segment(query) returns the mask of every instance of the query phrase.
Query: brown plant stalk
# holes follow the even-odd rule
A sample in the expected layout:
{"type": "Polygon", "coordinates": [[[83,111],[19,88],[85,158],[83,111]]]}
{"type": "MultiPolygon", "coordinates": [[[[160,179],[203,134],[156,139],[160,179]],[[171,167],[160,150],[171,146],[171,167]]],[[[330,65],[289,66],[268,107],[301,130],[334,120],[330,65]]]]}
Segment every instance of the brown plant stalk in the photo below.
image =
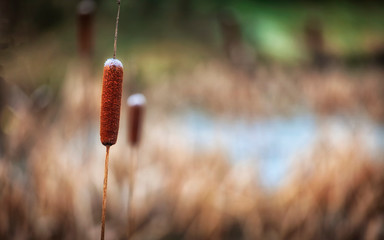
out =
{"type": "Polygon", "coordinates": [[[108,168],[109,156],[109,152],[110,146],[106,146],[106,155],[105,160],[104,179],[103,192],[102,211],[102,219],[101,234],[101,238],[102,240],[104,239],[105,231],[105,214],[107,197],[107,193],[108,175],[108,168]]]}

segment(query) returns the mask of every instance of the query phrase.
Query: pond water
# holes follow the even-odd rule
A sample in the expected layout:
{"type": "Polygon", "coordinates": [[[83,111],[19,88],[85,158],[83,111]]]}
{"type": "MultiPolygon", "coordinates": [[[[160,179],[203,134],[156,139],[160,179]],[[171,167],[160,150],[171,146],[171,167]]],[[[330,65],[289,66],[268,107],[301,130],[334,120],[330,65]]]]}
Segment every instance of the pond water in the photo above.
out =
{"type": "Polygon", "coordinates": [[[252,121],[239,119],[231,119],[214,116],[198,110],[190,110],[178,115],[177,122],[185,137],[196,151],[220,147],[226,153],[233,164],[244,163],[254,165],[258,171],[262,185],[271,188],[277,187],[285,177],[293,160],[300,158],[309,153],[312,147],[320,137],[325,135],[330,144],[336,148],[351,141],[354,137],[358,136],[372,157],[378,156],[384,145],[384,127],[364,117],[333,116],[319,119],[309,113],[304,113],[289,117],[273,117],[256,119],[252,121]]]}
{"type": "MultiPolygon", "coordinates": [[[[224,153],[232,164],[246,164],[254,168],[260,179],[262,186],[272,190],[280,185],[287,176],[292,164],[309,155],[313,147],[320,138],[325,140],[335,149],[344,147],[355,138],[359,138],[362,146],[374,159],[382,155],[384,147],[384,126],[364,117],[331,116],[319,118],[312,114],[306,112],[287,117],[274,116],[268,117],[262,117],[250,120],[220,117],[195,109],[191,109],[174,115],[168,115],[166,119],[150,124],[158,126],[144,131],[153,135],[147,135],[146,143],[150,140],[155,144],[162,140],[169,147],[176,149],[181,146],[188,146],[193,152],[210,151],[217,148],[224,153]],[[168,136],[165,140],[164,136],[168,136]]],[[[64,152],[82,156],[87,154],[88,150],[92,149],[97,152],[96,156],[103,156],[105,149],[100,145],[99,136],[99,126],[96,122],[83,130],[89,134],[80,133],[71,140],[64,152]],[[84,141],[90,145],[83,146],[84,141]],[[89,141],[83,140],[85,136],[89,141]]],[[[113,148],[126,148],[125,126],[121,125],[118,144],[113,148]]],[[[156,116],[148,116],[152,119],[156,116]]]]}

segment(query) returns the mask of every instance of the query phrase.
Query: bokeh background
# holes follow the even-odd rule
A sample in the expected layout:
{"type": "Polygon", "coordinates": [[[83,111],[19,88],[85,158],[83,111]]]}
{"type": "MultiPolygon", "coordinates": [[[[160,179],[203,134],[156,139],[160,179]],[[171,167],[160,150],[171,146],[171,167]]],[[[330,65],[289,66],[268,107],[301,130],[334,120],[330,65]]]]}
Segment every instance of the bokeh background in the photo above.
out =
{"type": "MultiPolygon", "coordinates": [[[[384,5],[378,1],[280,1],[268,2],[253,0],[146,0],[140,1],[122,0],[116,56],[124,65],[123,100],[118,143],[111,147],[106,230],[106,239],[125,239],[127,232],[129,163],[132,149],[127,142],[127,115],[126,98],[133,93],[142,92],[148,99],[132,204],[135,212],[135,228],[131,239],[384,239],[384,167],[383,163],[384,125],[384,5]]],[[[99,117],[103,63],[112,56],[117,5],[114,0],[44,1],[0,1],[0,239],[99,239],[105,150],[99,139],[99,117]]]]}

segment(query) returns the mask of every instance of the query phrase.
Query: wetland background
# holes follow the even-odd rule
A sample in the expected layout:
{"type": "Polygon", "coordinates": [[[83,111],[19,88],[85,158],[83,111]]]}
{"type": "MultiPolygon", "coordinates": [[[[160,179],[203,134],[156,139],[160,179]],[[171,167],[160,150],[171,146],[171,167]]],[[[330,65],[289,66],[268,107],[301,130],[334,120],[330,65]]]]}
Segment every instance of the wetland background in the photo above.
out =
{"type": "MultiPolygon", "coordinates": [[[[384,130],[384,7],[379,1],[276,2],[199,0],[131,1],[122,0],[117,55],[124,65],[123,101],[118,142],[111,149],[106,230],[106,239],[123,239],[126,231],[130,150],[126,137],[126,113],[125,101],[131,93],[142,92],[147,98],[147,108],[134,199],[137,226],[132,239],[384,239],[384,167],[383,162],[384,130]]],[[[116,1],[81,1],[13,0],[0,3],[0,239],[95,239],[99,237],[105,147],[99,141],[99,119],[102,73],[102,67],[106,59],[112,57],[116,1]]]]}

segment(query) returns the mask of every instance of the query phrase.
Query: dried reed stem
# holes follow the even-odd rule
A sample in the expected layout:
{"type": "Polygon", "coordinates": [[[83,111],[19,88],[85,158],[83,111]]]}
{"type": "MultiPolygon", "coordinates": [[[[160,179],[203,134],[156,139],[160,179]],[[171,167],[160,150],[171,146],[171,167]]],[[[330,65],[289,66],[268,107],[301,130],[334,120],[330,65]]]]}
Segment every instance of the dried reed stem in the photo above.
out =
{"type": "Polygon", "coordinates": [[[119,15],[120,13],[120,0],[117,0],[118,8],[118,10],[116,20],[115,32],[114,41],[114,52],[113,57],[115,60],[116,56],[117,40],[118,30],[119,15]]]}
{"type": "Polygon", "coordinates": [[[105,230],[105,215],[107,196],[107,192],[108,174],[108,168],[109,154],[109,150],[110,146],[106,146],[106,155],[105,162],[104,181],[103,191],[102,210],[102,217],[101,222],[102,220],[101,231],[101,240],[104,240],[105,230]]]}
{"type": "Polygon", "coordinates": [[[128,239],[130,239],[133,234],[135,226],[135,216],[134,211],[133,198],[135,182],[135,177],[138,160],[138,148],[136,147],[131,148],[130,159],[129,183],[129,187],[128,208],[128,239]]]}

